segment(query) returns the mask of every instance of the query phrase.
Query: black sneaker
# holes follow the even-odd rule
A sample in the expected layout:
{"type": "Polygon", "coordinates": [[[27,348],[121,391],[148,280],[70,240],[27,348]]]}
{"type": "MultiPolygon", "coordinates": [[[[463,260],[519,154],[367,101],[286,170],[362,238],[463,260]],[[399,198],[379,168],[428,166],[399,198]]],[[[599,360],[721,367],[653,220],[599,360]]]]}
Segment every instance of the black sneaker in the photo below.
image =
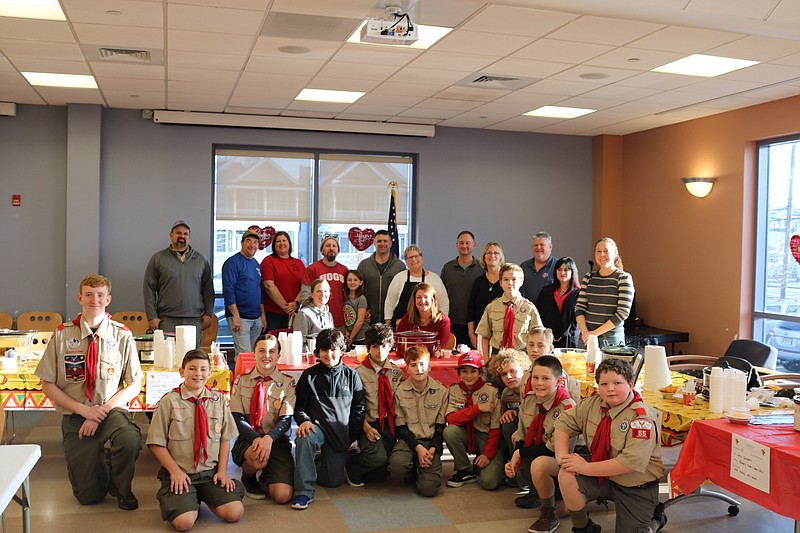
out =
{"type": "Polygon", "coordinates": [[[345,469],[345,477],[349,485],[353,487],[363,487],[365,486],[365,482],[361,479],[352,477],[347,469],[345,469]]]}
{"type": "Polygon", "coordinates": [[[659,502],[656,506],[654,511],[654,515],[652,521],[658,524],[657,528],[655,530],[656,532],[660,531],[664,528],[667,523],[668,519],[665,513],[665,508],[663,503],[659,502]]]}
{"type": "Polygon", "coordinates": [[[595,523],[590,519],[588,523],[585,527],[579,529],[574,527],[572,529],[573,532],[578,533],[601,533],[601,526],[595,523]]]}
{"type": "Polygon", "coordinates": [[[256,500],[262,500],[266,498],[266,493],[260,482],[257,479],[255,475],[248,475],[242,474],[241,479],[245,489],[246,495],[248,498],[256,500]]]}
{"type": "Polygon", "coordinates": [[[541,503],[540,499],[535,495],[530,492],[515,499],[515,505],[520,508],[527,509],[534,509],[540,507],[541,503]]]}
{"type": "Polygon", "coordinates": [[[120,496],[117,498],[118,502],[118,507],[123,510],[130,511],[138,509],[139,505],[138,499],[132,494],[128,496],[120,496]]]}
{"type": "Polygon", "coordinates": [[[475,483],[477,479],[476,475],[470,471],[458,471],[445,483],[450,487],[457,488],[469,483],[475,483]]]}

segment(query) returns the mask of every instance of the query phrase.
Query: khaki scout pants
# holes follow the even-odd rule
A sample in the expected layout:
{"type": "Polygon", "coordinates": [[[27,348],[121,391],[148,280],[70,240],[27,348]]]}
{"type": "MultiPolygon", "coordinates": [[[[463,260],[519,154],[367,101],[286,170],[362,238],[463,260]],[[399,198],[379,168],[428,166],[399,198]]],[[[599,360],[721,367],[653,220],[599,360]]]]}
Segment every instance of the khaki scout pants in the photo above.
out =
{"type": "MultiPolygon", "coordinates": [[[[441,488],[442,466],[440,453],[435,453],[431,467],[426,469],[418,468],[418,457],[416,451],[409,448],[405,441],[398,440],[395,445],[390,458],[390,471],[393,476],[402,478],[409,481],[415,478],[418,491],[422,496],[429,497],[435,496],[441,488]]],[[[422,439],[418,442],[428,449],[431,444],[429,439],[422,439]]]]}

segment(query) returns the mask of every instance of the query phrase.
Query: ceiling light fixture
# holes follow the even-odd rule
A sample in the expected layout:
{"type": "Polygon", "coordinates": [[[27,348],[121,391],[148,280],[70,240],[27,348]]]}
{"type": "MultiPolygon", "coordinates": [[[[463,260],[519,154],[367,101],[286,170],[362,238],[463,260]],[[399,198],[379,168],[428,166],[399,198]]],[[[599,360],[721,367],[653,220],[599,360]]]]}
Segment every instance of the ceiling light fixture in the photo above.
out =
{"type": "Polygon", "coordinates": [[[555,118],[563,118],[570,119],[579,117],[597,111],[593,109],[589,109],[557,106],[544,106],[525,113],[524,114],[525,116],[529,116],[555,118]]]}
{"type": "Polygon", "coordinates": [[[304,88],[297,96],[294,100],[336,103],[353,103],[364,95],[364,92],[351,91],[331,90],[304,88]]]}
{"type": "Polygon", "coordinates": [[[22,74],[32,86],[38,86],[72,88],[81,88],[98,89],[96,81],[92,75],[80,75],[52,73],[30,72],[22,72],[22,74]]]}
{"type": "Polygon", "coordinates": [[[0,0],[0,16],[6,17],[19,18],[66,21],[66,18],[58,0],[38,0],[34,2],[27,0],[0,0]]]}
{"type": "Polygon", "coordinates": [[[686,177],[681,179],[689,193],[698,198],[704,198],[710,193],[717,178],[690,177],[686,177]]]}
{"type": "Polygon", "coordinates": [[[757,64],[760,62],[754,61],[723,57],[699,54],[694,54],[678,60],[652,69],[653,72],[669,73],[702,77],[714,77],[757,64]]]}

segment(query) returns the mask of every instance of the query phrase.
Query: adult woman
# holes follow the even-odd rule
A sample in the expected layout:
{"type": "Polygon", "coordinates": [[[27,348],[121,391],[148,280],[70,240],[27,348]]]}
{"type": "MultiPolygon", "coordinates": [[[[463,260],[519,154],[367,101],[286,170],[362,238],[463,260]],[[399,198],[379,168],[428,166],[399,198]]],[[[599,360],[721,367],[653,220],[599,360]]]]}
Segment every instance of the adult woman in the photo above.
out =
{"type": "Polygon", "coordinates": [[[439,310],[437,292],[429,283],[418,283],[413,289],[407,308],[407,313],[400,318],[397,327],[398,332],[413,330],[415,327],[421,330],[436,333],[440,346],[447,346],[451,336],[449,318],[439,310]]]}
{"type": "Polygon", "coordinates": [[[316,335],[323,329],[333,328],[333,318],[330,312],[327,304],[331,295],[331,288],[327,281],[321,279],[317,279],[312,282],[310,295],[303,303],[300,309],[294,317],[293,330],[301,332],[306,342],[310,339],[316,339],[316,335]]]}
{"type": "Polygon", "coordinates": [[[273,253],[265,257],[260,265],[262,281],[262,295],[267,323],[267,330],[286,329],[292,316],[296,313],[300,306],[299,297],[303,275],[307,267],[300,259],[291,257],[292,245],[289,234],[284,231],[278,231],[275,235],[272,246],[273,253]]]}
{"type": "Polygon", "coordinates": [[[478,348],[477,336],[475,332],[476,327],[484,313],[486,306],[493,300],[502,295],[502,290],[499,279],[500,268],[504,263],[504,254],[499,244],[495,242],[488,242],[484,247],[479,260],[480,264],[484,271],[484,275],[476,278],[472,288],[469,300],[467,316],[470,341],[473,348],[478,348]]]}
{"type": "Polygon", "coordinates": [[[424,260],[422,251],[416,244],[411,244],[406,248],[404,255],[408,270],[400,272],[394,276],[388,288],[385,302],[384,313],[386,324],[396,324],[408,308],[409,300],[414,301],[410,298],[412,292],[417,283],[422,282],[429,284],[434,288],[438,296],[439,309],[446,315],[449,311],[449,301],[446,289],[441,279],[437,274],[424,269],[424,260]]]}
{"type": "Polygon", "coordinates": [[[554,333],[554,347],[576,347],[579,334],[575,316],[575,307],[580,290],[579,275],[575,262],[571,257],[562,257],[556,261],[555,266],[556,278],[553,283],[544,287],[535,303],[541,317],[544,327],[550,328],[554,333]]]}
{"type": "Polygon", "coordinates": [[[598,336],[600,346],[625,344],[624,322],[629,315],[635,291],[632,278],[628,273],[624,272],[617,245],[611,238],[605,237],[596,242],[594,251],[595,263],[600,269],[595,272],[590,272],[583,278],[575,309],[576,321],[580,330],[582,341],[586,343],[590,334],[598,336]]]}

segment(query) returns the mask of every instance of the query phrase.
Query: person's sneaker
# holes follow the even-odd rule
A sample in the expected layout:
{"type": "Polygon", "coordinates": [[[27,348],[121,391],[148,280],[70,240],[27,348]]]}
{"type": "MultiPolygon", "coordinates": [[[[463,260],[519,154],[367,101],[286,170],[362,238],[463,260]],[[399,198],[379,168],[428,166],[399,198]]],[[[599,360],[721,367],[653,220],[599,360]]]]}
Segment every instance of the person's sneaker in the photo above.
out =
{"type": "Polygon", "coordinates": [[[132,494],[128,496],[119,496],[117,499],[118,503],[118,507],[123,510],[129,511],[138,509],[139,505],[138,499],[132,494]]]}
{"type": "Polygon", "coordinates": [[[457,488],[469,483],[475,483],[477,479],[476,475],[470,471],[458,471],[445,483],[450,487],[457,488]]]}
{"type": "Polygon", "coordinates": [[[266,498],[266,492],[258,480],[255,475],[243,475],[241,477],[242,484],[244,485],[246,496],[255,500],[262,500],[266,498]]]}
{"type": "Polygon", "coordinates": [[[578,533],[601,533],[601,526],[595,523],[590,519],[588,523],[585,527],[579,529],[574,527],[572,529],[573,532],[578,533]]]}
{"type": "Polygon", "coordinates": [[[527,493],[527,494],[520,496],[515,499],[515,505],[520,508],[527,509],[534,509],[540,506],[541,502],[539,498],[531,492],[527,493]]]}
{"type": "Polygon", "coordinates": [[[366,484],[365,483],[364,481],[358,478],[351,477],[348,470],[346,468],[345,470],[345,476],[347,481],[350,486],[355,487],[362,487],[366,484]]]}
{"type": "Polygon", "coordinates": [[[528,529],[528,533],[552,533],[558,528],[560,523],[556,513],[555,508],[546,508],[542,507],[539,519],[532,524],[528,529]]]}
{"type": "Polygon", "coordinates": [[[654,511],[654,515],[652,521],[658,524],[657,528],[654,530],[657,532],[662,530],[666,525],[668,520],[665,511],[665,507],[663,503],[659,502],[656,506],[654,511]]]}
{"type": "Polygon", "coordinates": [[[516,478],[514,478],[504,477],[503,482],[504,486],[509,487],[515,488],[519,488],[518,482],[517,482],[516,478]]]}
{"type": "Polygon", "coordinates": [[[303,510],[307,509],[310,503],[314,501],[313,498],[303,495],[298,495],[293,498],[291,504],[291,509],[303,510]]]}

